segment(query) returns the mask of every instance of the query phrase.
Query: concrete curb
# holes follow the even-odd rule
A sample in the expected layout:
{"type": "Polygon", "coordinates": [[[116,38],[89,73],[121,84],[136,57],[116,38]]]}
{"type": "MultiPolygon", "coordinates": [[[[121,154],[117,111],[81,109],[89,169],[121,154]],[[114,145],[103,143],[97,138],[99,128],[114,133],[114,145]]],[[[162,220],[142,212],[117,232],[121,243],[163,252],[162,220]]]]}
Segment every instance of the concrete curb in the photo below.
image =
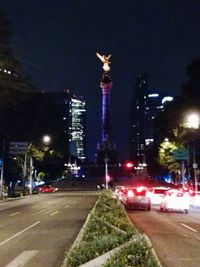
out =
{"type": "Polygon", "coordinates": [[[156,253],[150,240],[146,234],[143,234],[144,237],[147,243],[151,249],[152,252],[157,262],[159,267],[162,267],[162,265],[156,253]]]}
{"type": "Polygon", "coordinates": [[[35,196],[39,196],[39,194],[35,194],[31,195],[23,196],[18,197],[8,198],[1,199],[0,202],[1,203],[12,201],[18,200],[26,198],[29,198],[35,196]]]}

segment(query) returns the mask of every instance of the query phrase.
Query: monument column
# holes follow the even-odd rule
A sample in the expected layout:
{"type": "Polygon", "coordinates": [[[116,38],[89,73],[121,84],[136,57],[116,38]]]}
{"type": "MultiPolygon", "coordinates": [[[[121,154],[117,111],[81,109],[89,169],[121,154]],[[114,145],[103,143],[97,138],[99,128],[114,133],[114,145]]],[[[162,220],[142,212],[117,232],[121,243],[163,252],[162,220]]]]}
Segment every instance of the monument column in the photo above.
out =
{"type": "Polygon", "coordinates": [[[100,86],[102,90],[102,143],[106,141],[111,139],[111,100],[111,96],[112,82],[109,76],[109,73],[104,72],[106,73],[103,74],[103,78],[100,84],[100,86]]]}
{"type": "Polygon", "coordinates": [[[111,90],[113,85],[112,82],[110,72],[110,66],[111,62],[109,60],[111,56],[112,55],[106,56],[101,56],[100,54],[96,53],[97,57],[103,62],[103,75],[100,84],[100,86],[102,90],[102,120],[101,135],[102,135],[101,139],[101,143],[97,145],[99,146],[96,148],[98,149],[97,154],[97,163],[100,164],[104,163],[105,159],[109,159],[110,164],[111,163],[117,163],[117,153],[115,148],[111,141],[111,90]]]}

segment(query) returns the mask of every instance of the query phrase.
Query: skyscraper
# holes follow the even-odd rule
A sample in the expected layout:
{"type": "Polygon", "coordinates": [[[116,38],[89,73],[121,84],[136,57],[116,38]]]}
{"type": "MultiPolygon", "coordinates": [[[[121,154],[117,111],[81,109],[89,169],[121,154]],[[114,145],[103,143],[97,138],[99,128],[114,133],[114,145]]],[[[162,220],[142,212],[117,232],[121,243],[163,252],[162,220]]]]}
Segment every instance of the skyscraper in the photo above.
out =
{"type": "Polygon", "coordinates": [[[65,130],[66,142],[66,147],[68,147],[69,153],[71,155],[83,162],[86,158],[86,104],[82,97],[79,97],[71,93],[70,90],[64,90],[64,92],[56,93],[50,93],[50,94],[58,107],[63,120],[66,126],[65,130]]]}
{"type": "Polygon", "coordinates": [[[86,105],[85,101],[81,98],[79,98],[74,95],[72,95],[70,101],[70,119],[71,123],[70,130],[71,139],[70,140],[70,144],[71,152],[73,151],[76,157],[82,161],[86,160],[85,149],[85,124],[86,120],[85,113],[86,112],[85,105],[86,105]],[[72,150],[72,148],[76,148],[74,149],[72,150]]]}
{"type": "Polygon", "coordinates": [[[132,102],[131,104],[130,121],[130,158],[137,161],[137,165],[146,164],[146,150],[154,141],[154,120],[157,116],[164,108],[164,102],[173,100],[173,98],[168,96],[168,97],[163,93],[154,92],[149,89],[147,80],[145,75],[139,75],[137,80],[132,102]]]}
{"type": "Polygon", "coordinates": [[[130,110],[130,158],[137,161],[137,163],[141,163],[146,160],[145,159],[145,138],[147,130],[147,121],[145,116],[146,114],[146,97],[148,93],[147,83],[145,75],[139,75],[137,79],[130,110]]]}

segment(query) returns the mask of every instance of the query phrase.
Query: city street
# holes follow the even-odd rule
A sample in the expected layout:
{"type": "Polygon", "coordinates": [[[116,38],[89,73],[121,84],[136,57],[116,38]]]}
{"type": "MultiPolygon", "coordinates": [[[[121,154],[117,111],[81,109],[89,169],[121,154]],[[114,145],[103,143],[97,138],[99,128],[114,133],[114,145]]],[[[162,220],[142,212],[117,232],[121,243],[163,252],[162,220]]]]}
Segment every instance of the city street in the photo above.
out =
{"type": "Polygon", "coordinates": [[[17,199],[12,201],[0,202],[0,267],[7,267],[25,266],[34,267],[42,267],[46,266],[51,267],[56,267],[61,266],[66,252],[71,246],[76,238],[86,219],[88,214],[93,207],[98,195],[94,192],[66,192],[64,193],[59,192],[53,193],[36,195],[22,199],[17,199]]]}
{"type": "Polygon", "coordinates": [[[169,213],[160,212],[159,206],[153,206],[151,212],[141,211],[129,211],[128,214],[130,218],[143,232],[147,234],[161,262],[163,267],[199,267],[200,259],[200,253],[199,255],[200,247],[200,208],[191,208],[189,214],[185,214],[178,212],[167,212],[169,213]]]}

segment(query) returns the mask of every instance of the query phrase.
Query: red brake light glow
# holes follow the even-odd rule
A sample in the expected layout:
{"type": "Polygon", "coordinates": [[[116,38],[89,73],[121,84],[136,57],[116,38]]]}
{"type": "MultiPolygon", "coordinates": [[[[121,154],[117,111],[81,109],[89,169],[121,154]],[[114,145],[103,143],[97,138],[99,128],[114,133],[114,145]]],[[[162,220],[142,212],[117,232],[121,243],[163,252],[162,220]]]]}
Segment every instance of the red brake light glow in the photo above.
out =
{"type": "Polygon", "coordinates": [[[128,197],[134,197],[134,194],[132,190],[129,190],[127,193],[128,197]]]}
{"type": "Polygon", "coordinates": [[[136,188],[138,189],[136,189],[138,193],[142,192],[144,189],[144,187],[142,186],[138,187],[136,188]]]}
{"type": "Polygon", "coordinates": [[[127,162],[126,165],[127,168],[133,168],[133,163],[131,162],[127,162]]]}

